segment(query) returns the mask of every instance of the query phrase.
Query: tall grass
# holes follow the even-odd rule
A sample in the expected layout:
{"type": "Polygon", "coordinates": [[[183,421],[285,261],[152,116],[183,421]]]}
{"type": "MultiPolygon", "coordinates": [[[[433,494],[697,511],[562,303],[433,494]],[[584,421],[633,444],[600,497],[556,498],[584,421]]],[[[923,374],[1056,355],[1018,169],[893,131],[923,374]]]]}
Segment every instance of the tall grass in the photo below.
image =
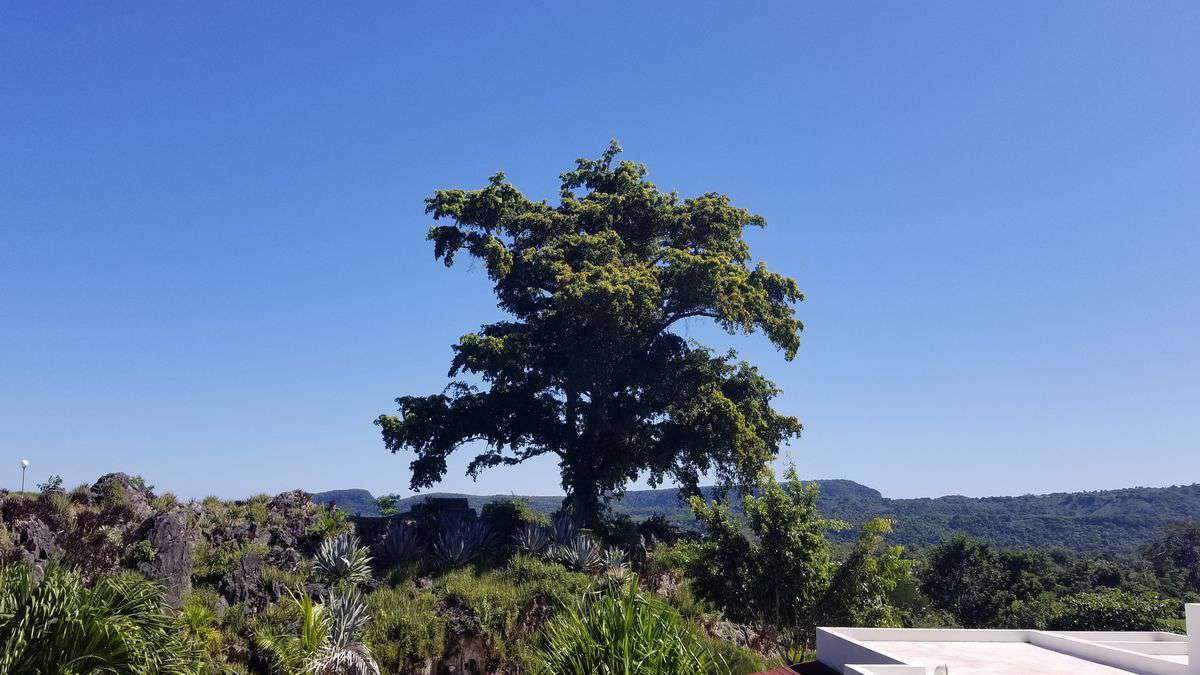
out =
{"type": "Polygon", "coordinates": [[[542,675],[629,675],[642,674],[671,675],[698,674],[725,675],[731,672],[724,659],[717,654],[668,607],[640,592],[634,576],[622,584],[609,586],[567,603],[562,612],[547,624],[534,671],[542,675]]]}

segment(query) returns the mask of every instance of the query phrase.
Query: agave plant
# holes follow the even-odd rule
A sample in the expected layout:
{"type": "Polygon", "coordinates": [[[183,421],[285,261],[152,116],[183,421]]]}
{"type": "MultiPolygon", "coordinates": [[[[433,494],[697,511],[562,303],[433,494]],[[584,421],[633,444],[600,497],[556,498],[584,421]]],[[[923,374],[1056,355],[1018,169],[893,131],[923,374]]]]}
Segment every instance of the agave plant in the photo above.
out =
{"type": "Polygon", "coordinates": [[[571,515],[564,513],[559,513],[554,517],[552,534],[554,543],[563,546],[568,545],[575,540],[579,530],[578,525],[571,515]]]}
{"type": "Polygon", "coordinates": [[[515,545],[518,551],[531,555],[537,555],[544,551],[551,541],[551,534],[548,528],[535,523],[526,523],[515,531],[513,537],[515,545]]]}
{"type": "Polygon", "coordinates": [[[370,558],[368,550],[361,546],[358,537],[344,533],[323,541],[314,558],[314,570],[322,581],[331,586],[344,581],[356,584],[368,581],[371,577],[370,558]]]}
{"type": "Polygon", "coordinates": [[[382,542],[382,547],[385,558],[391,563],[403,562],[417,558],[420,552],[420,542],[417,526],[406,523],[393,523],[388,527],[382,542]]]}
{"type": "Polygon", "coordinates": [[[619,547],[608,547],[604,552],[599,566],[607,572],[619,574],[624,574],[630,570],[625,554],[619,547]]]}
{"type": "Polygon", "coordinates": [[[327,642],[305,668],[305,672],[323,675],[379,675],[380,671],[378,665],[365,645],[357,641],[356,635],[369,619],[368,607],[362,595],[353,588],[332,593],[324,604],[328,628],[327,642]]]}
{"type": "Polygon", "coordinates": [[[436,561],[441,565],[447,567],[455,567],[464,565],[474,560],[489,549],[493,540],[493,534],[490,527],[484,522],[476,520],[472,521],[453,519],[443,522],[432,541],[431,550],[436,561]]]}
{"type": "Polygon", "coordinates": [[[604,550],[593,538],[585,534],[579,533],[567,544],[558,546],[556,550],[557,561],[573,571],[586,572],[594,572],[601,569],[604,561],[604,550]]]}

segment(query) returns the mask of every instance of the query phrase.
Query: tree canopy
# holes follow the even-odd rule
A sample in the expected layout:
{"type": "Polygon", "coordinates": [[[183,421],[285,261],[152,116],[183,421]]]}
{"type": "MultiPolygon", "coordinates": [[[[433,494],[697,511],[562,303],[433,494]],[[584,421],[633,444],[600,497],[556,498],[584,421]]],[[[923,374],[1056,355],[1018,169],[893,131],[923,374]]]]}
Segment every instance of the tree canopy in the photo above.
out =
{"type": "Polygon", "coordinates": [[[626,483],[644,474],[655,484],[670,477],[691,493],[706,473],[727,485],[754,483],[785,441],[801,432],[798,419],[774,411],[772,401],[781,391],[733,351],[721,353],[680,336],[678,326],[687,319],[708,318],[731,334],[761,331],[790,361],[796,354],[802,327],[793,310],[803,296],[794,280],[753,262],[744,229],[765,226],[764,218],[733,205],[729,197],[712,191],[689,199],[659,189],[647,179],[646,166],[616,159],[621,149],[615,142],[597,159],[578,159],[575,168],[562,174],[559,205],[528,199],[499,172],[481,190],[439,189],[425,203],[436,224],[427,232],[437,258],[450,267],[462,252],[484,263],[499,305],[512,318],[481,326],[454,344],[447,388],[440,394],[399,396],[397,415],[382,415],[376,420],[389,451],[413,451],[411,488],[432,487],[447,471],[447,457],[466,443],[480,449],[467,468],[472,477],[488,467],[517,464],[549,452],[558,457],[567,507],[588,523],[602,511],[606,498],[621,491],[626,483]]]}

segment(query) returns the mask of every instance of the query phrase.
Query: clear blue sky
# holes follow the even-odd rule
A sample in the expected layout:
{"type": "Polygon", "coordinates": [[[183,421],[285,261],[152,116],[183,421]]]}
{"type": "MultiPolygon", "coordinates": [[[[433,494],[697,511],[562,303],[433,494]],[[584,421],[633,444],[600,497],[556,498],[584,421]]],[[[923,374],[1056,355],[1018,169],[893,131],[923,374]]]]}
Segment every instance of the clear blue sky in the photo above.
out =
{"type": "MultiPolygon", "coordinates": [[[[719,189],[770,222],[750,239],[756,256],[797,278],[810,299],[799,310],[807,328],[798,358],[788,364],[758,336],[728,341],[699,323],[691,335],[735,345],[787,390],[779,406],[803,419],[807,432],[789,451],[806,477],[850,477],[894,496],[1010,494],[1200,481],[1200,3],[1040,2],[683,4],[607,3],[360,5],[332,10],[307,2],[279,12],[254,3],[6,3],[0,14],[0,462],[0,485],[12,487],[19,457],[32,459],[31,483],[57,472],[72,484],[124,469],[187,497],[349,487],[404,492],[408,460],[386,453],[371,422],[398,395],[442,388],[454,339],[497,314],[481,269],[441,267],[432,259],[422,201],[434,188],[479,186],[501,168],[530,196],[554,198],[558,172],[617,137],[659,185],[688,194],[719,189]]],[[[558,471],[548,462],[466,480],[461,457],[441,488],[477,492],[555,493],[558,471]]]]}

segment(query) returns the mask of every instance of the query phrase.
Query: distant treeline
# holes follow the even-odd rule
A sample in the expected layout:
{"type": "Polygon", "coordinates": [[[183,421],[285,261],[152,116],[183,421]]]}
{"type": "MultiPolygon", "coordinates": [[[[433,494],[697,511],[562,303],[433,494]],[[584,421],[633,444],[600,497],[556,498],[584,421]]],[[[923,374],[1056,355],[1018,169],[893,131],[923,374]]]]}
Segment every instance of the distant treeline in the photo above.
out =
{"type": "MultiPolygon", "coordinates": [[[[851,539],[861,524],[877,516],[893,519],[894,531],[888,540],[910,547],[933,546],[955,534],[966,534],[1005,548],[1063,548],[1086,552],[1124,554],[1134,553],[1157,536],[1170,524],[1200,518],[1200,484],[1159,488],[1138,488],[1074,493],[978,498],[957,496],[911,499],[888,499],[873,489],[848,480],[820,480],[819,509],[824,516],[848,521],[857,527],[844,535],[851,539]]],[[[658,514],[687,527],[694,523],[690,508],[679,500],[675,489],[630,491],[614,504],[614,511],[640,519],[658,514]]],[[[313,495],[318,502],[336,501],[341,508],[354,514],[373,515],[379,513],[372,494],[364,490],[342,490],[313,495]]],[[[561,496],[525,497],[533,508],[550,514],[561,506],[561,496]]],[[[430,496],[464,496],[477,511],[486,503],[512,495],[482,496],[439,493],[430,496]]],[[[422,495],[399,500],[397,507],[403,511],[426,497],[422,495]]]]}

